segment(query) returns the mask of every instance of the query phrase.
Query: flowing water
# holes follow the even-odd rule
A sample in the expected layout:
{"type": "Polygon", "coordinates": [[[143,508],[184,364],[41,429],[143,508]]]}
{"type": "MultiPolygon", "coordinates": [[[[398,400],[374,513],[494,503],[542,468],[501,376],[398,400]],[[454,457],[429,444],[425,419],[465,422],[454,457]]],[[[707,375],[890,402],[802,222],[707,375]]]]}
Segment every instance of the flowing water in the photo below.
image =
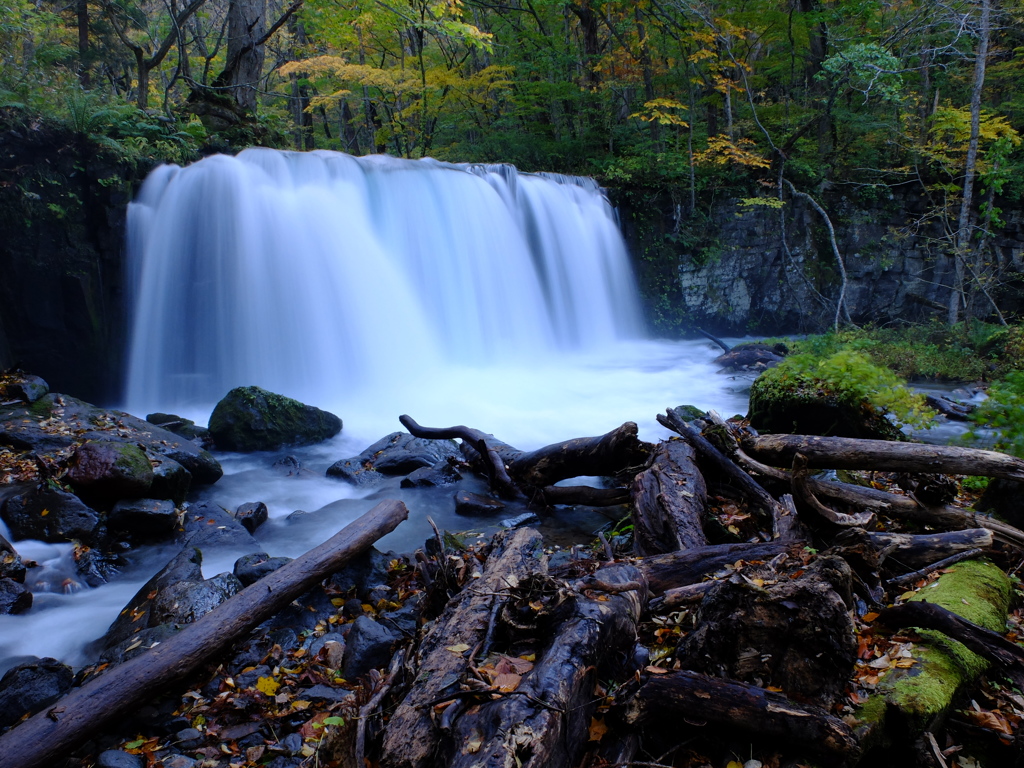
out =
{"type": "MultiPolygon", "coordinates": [[[[234,158],[216,156],[183,168],[164,166],[153,172],[130,209],[128,235],[134,315],[125,408],[133,413],[174,412],[204,424],[215,402],[234,386],[254,384],[337,413],[346,424],[341,435],[325,444],[290,451],[310,473],[288,478],[271,468],[280,454],[220,455],[227,476],[201,494],[231,509],[246,501],[263,500],[273,519],[256,534],[270,554],[295,556],[332,534],[375,502],[363,492],[323,475],[326,467],[400,428],[397,416],[406,412],[426,426],[474,426],[524,450],[564,439],[604,433],[626,421],[638,422],[644,440],[665,437],[654,416],[667,407],[687,403],[729,414],[745,411],[748,382],[718,375],[711,361],[719,351],[707,342],[654,340],[645,336],[629,262],[612,210],[593,181],[566,177],[521,174],[509,166],[456,166],[427,161],[252,149],[234,158]],[[317,514],[287,517],[298,509],[317,514]]],[[[0,617],[0,659],[31,653],[82,663],[81,644],[99,636],[145,577],[167,561],[163,552],[144,561],[133,579],[71,595],[44,594],[26,617],[0,617]]],[[[379,545],[409,552],[429,534],[428,514],[447,529],[471,528],[476,522],[453,517],[436,493],[407,494],[412,518],[379,545]]],[[[60,573],[68,548],[19,542],[18,547],[60,573]]],[[[230,568],[232,557],[220,556],[203,563],[208,576],[230,568]]],[[[565,524],[591,531],[600,522],[585,516],[565,524]]]]}

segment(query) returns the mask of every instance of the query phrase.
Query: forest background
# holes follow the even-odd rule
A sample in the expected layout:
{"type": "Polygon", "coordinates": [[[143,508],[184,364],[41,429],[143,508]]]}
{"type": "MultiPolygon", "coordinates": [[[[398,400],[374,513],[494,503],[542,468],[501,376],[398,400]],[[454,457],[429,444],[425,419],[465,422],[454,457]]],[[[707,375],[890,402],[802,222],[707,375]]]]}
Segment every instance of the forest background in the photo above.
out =
{"type": "Polygon", "coordinates": [[[143,172],[158,161],[188,162],[204,154],[255,145],[423,157],[460,162],[511,162],[522,170],[594,175],[636,211],[655,198],[672,220],[657,235],[669,247],[646,250],[645,293],[664,300],[651,314],[657,331],[680,331],[680,317],[670,312],[679,251],[696,259],[717,257],[709,233],[715,206],[728,199],[748,210],[780,210],[795,198],[813,210],[821,226],[820,255],[837,328],[850,318],[843,301],[845,272],[833,225],[839,198],[865,208],[906,192],[923,201],[903,236],[928,237],[930,251],[953,266],[941,318],[952,327],[969,315],[999,323],[1011,320],[1018,300],[1005,301],[1007,279],[991,254],[995,234],[1024,194],[1024,94],[1019,86],[1024,52],[1024,5],[1017,0],[884,1],[749,0],[745,2],[549,0],[188,0],[0,0],[0,113],[6,125],[58,126],[143,172]]]}

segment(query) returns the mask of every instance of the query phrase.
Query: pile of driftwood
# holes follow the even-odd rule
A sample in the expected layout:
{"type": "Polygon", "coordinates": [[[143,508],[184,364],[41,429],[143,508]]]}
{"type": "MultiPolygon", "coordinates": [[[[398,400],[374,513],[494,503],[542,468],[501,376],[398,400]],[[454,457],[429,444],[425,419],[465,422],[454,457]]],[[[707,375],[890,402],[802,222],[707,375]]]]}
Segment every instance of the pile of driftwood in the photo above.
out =
{"type": "MultiPolygon", "coordinates": [[[[822,765],[855,765],[876,750],[937,766],[953,765],[950,746],[936,736],[962,693],[990,663],[1024,683],[1024,652],[1002,635],[1012,589],[999,564],[1024,552],[1024,531],[950,504],[948,475],[976,475],[1023,481],[1024,461],[988,451],[864,440],[757,434],[710,414],[690,422],[679,408],[658,418],[680,436],[654,445],[640,441],[631,422],[601,437],[575,439],[525,453],[471,427],[427,428],[404,416],[401,423],[417,438],[460,439],[466,460],[489,479],[493,493],[549,509],[561,504],[624,505],[631,516],[634,553],[617,553],[607,541],[598,556],[550,563],[538,531],[519,528],[496,535],[485,551],[418,553],[417,571],[432,597],[420,632],[411,645],[397,649],[387,673],[375,675],[356,717],[318,747],[317,764],[407,768],[437,766],[705,765],[686,748],[698,736],[719,747],[721,762],[754,744],[781,766],[807,759],[822,765]],[[901,493],[813,476],[820,469],[900,472],[901,493]],[[746,523],[741,538],[715,515],[715,504],[727,498],[746,523]],[[605,476],[606,488],[560,484],[580,476],[605,476]],[[923,601],[912,589],[923,582],[935,586],[923,601]],[[939,680],[927,697],[918,689],[931,678],[939,680]]],[[[254,584],[160,646],[91,680],[60,702],[0,736],[0,768],[45,765],[153,693],[192,671],[405,519],[401,502],[384,502],[325,544],[254,584]]]]}

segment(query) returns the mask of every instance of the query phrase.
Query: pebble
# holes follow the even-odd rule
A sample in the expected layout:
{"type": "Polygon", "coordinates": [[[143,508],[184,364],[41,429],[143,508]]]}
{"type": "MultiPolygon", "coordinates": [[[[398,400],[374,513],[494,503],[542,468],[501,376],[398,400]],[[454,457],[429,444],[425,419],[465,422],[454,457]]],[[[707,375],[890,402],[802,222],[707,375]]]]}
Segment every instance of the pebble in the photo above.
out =
{"type": "Polygon", "coordinates": [[[106,750],[98,755],[96,765],[100,768],[144,768],[144,763],[138,756],[119,750],[106,750]]]}

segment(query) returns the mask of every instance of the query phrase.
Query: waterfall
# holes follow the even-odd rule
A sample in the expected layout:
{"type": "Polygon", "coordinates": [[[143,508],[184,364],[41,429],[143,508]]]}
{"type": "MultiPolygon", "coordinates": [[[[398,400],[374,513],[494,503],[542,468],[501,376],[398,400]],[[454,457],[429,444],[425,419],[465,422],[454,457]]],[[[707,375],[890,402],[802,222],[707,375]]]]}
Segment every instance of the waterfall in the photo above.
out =
{"type": "Polygon", "coordinates": [[[253,384],[315,403],[339,392],[372,389],[395,377],[426,377],[443,366],[528,365],[568,353],[592,351],[643,334],[633,280],[612,209],[592,180],[518,173],[512,166],[458,165],[375,156],[358,158],[326,151],[302,153],[250,148],[236,157],[212,156],[184,168],[163,165],[152,173],[129,210],[128,242],[133,313],[127,392],[128,405],[139,410],[213,403],[234,386],[253,384]]]}

